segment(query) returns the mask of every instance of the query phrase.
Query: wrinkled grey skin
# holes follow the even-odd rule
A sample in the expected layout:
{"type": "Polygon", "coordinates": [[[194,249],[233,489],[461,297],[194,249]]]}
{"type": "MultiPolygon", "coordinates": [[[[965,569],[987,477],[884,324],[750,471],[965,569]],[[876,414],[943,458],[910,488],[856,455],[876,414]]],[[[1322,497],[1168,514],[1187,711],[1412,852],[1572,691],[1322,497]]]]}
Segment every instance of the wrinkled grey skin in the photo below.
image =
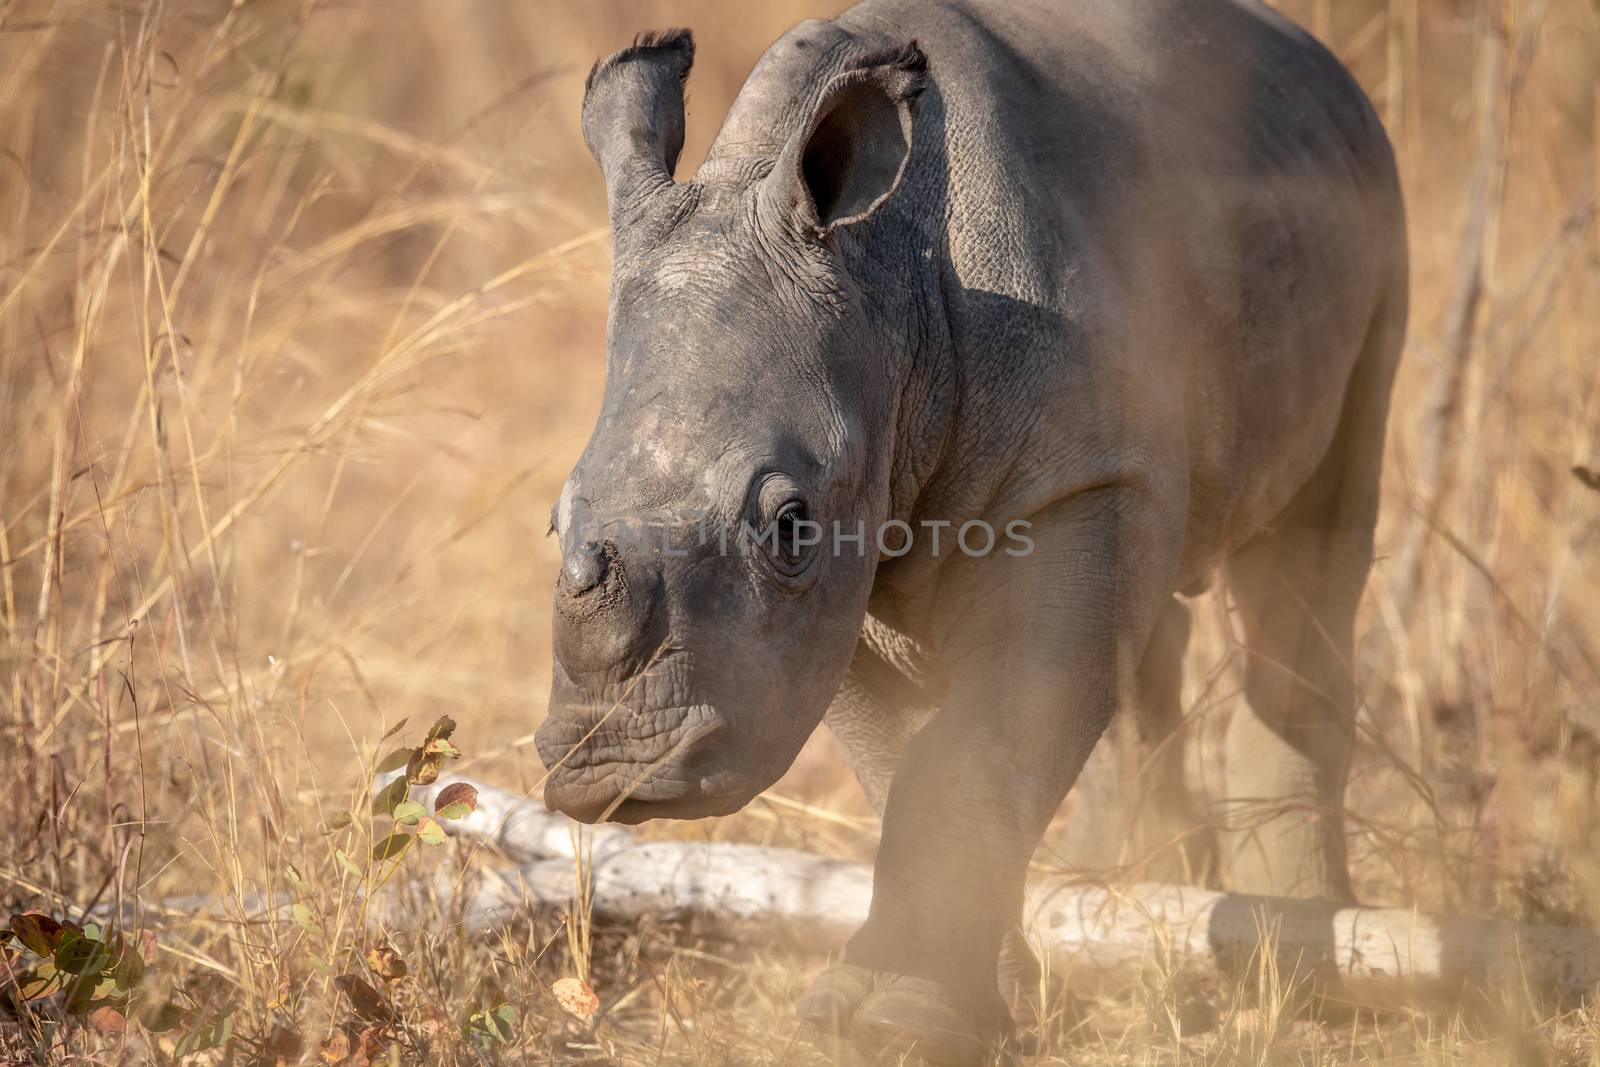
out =
{"type": "Polygon", "coordinates": [[[1402,203],[1387,137],[1359,89],[1327,51],[1262,5],[1226,0],[1083,0],[1079,3],[866,1],[830,22],[803,22],[775,43],[752,72],[696,177],[674,181],[691,44],[683,31],[649,36],[597,65],[586,93],[583,130],[607,180],[615,247],[603,411],[553,517],[566,561],[556,588],[552,713],[538,733],[550,805],[587,820],[701,816],[734,811],[783,774],[825,713],[884,819],[871,917],[801,1007],[872,1052],[912,1049],[934,1062],[967,1063],[1010,1028],[994,979],[1032,850],[1125,694],[1173,708],[1188,617],[1176,596],[1222,574],[1248,640],[1247,703],[1229,727],[1227,789],[1257,812],[1221,835],[1226,878],[1243,891],[1349,897],[1340,812],[1353,728],[1352,619],[1369,567],[1388,396],[1404,328],[1406,260],[1402,203]],[[821,523],[1029,521],[1033,552],[971,557],[918,533],[908,554],[720,550],[717,533],[771,523],[800,506],[821,523]],[[643,548],[620,535],[623,525],[665,528],[662,542],[643,548]]]}

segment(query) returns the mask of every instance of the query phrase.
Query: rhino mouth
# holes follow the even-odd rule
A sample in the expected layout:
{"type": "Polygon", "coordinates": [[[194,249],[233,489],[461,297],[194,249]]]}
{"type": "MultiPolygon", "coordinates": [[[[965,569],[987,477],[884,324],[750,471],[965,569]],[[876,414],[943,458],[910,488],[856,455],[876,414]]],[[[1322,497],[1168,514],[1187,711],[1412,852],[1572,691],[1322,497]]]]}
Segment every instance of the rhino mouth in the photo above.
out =
{"type": "Polygon", "coordinates": [[[545,784],[545,806],[584,822],[639,822],[652,818],[697,818],[734,812],[748,800],[748,776],[729,765],[727,747],[718,743],[727,735],[727,719],[710,704],[695,704],[679,708],[636,709],[618,705],[607,707],[566,707],[540,725],[535,738],[540,757],[550,771],[545,784]]]}
{"type": "MultiPolygon", "coordinates": [[[[633,825],[656,819],[693,820],[730,815],[741,809],[750,800],[742,792],[731,796],[714,796],[701,793],[692,793],[669,800],[641,800],[634,796],[615,798],[601,807],[597,801],[588,802],[578,801],[568,803],[560,809],[576,821],[592,824],[604,821],[633,825]]],[[[547,805],[549,801],[549,791],[547,786],[547,805]]]]}

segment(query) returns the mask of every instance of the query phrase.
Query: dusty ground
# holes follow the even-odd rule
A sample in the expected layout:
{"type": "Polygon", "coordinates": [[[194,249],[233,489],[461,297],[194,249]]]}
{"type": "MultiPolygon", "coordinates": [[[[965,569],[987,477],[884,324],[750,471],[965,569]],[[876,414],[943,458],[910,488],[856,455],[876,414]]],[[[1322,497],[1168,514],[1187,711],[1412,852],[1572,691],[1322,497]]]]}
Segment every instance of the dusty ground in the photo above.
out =
{"type": "MultiPolygon", "coordinates": [[[[728,1064],[824,1062],[796,1033],[787,1004],[819,960],[793,948],[709,941],[684,928],[593,929],[579,904],[481,940],[461,935],[447,904],[388,934],[406,977],[359,920],[365,888],[470,863],[452,844],[371,860],[385,829],[361,798],[373,762],[448,714],[471,773],[509,788],[534,789],[542,772],[528,744],[548,687],[549,506],[591,426],[599,395],[607,254],[602,191],[576,127],[587,66],[642,27],[688,24],[698,32],[685,167],[695,163],[759,50],[793,21],[840,5],[659,3],[548,5],[58,1],[0,3],[0,815],[0,904],[77,920],[91,904],[197,893],[229,903],[229,920],[130,911],[124,947],[64,962],[111,984],[40,975],[38,953],[8,944],[0,1052],[21,1062],[130,1060],[335,1061],[728,1064]],[[562,978],[587,978],[603,1006],[587,1023],[561,1009],[551,989],[562,978]],[[301,907],[281,920],[253,918],[249,898],[283,891],[301,907]]],[[[1600,475],[1600,238],[1594,221],[1600,8],[1583,0],[1310,0],[1283,5],[1338,50],[1372,93],[1397,142],[1411,202],[1415,311],[1391,435],[1379,563],[1362,621],[1363,744],[1350,796],[1358,889],[1370,901],[1569,924],[1597,923],[1596,771],[1600,742],[1600,475]],[[1459,346],[1451,338],[1463,270],[1477,266],[1483,287],[1459,346]],[[1464,240],[1474,174],[1484,182],[1482,247],[1464,240]]],[[[1042,1063],[1600,1062],[1596,1016],[1494,996],[1461,1012],[1296,1015],[1290,989],[1191,991],[1158,980],[1105,1002],[1058,993],[1033,1058],[1042,1063]]],[[[786,843],[864,859],[873,847],[864,804],[823,734],[776,791],[824,814],[762,801],[733,818],[653,832],[786,843]]],[[[1192,654],[1188,703],[1196,737],[1212,737],[1235,702],[1226,615],[1214,604],[1192,654]]]]}

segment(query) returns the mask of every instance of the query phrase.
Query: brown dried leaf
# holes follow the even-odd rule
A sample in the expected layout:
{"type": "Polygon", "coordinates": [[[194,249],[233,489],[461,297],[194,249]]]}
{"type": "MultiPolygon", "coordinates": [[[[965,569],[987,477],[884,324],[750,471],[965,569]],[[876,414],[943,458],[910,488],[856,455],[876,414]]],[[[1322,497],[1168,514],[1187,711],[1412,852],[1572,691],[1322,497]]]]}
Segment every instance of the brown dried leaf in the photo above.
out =
{"type": "Polygon", "coordinates": [[[351,1067],[368,1067],[382,1058],[386,1047],[379,1028],[369,1026],[361,1030],[356,1039],[356,1046],[351,1055],[351,1067]]]}
{"type": "Polygon", "coordinates": [[[357,1031],[354,1026],[343,1025],[320,1044],[319,1055],[323,1062],[332,1065],[336,1064],[348,1067],[368,1067],[382,1059],[385,1048],[381,1030],[377,1027],[369,1026],[357,1031]]]}
{"type": "Polygon", "coordinates": [[[407,764],[404,781],[413,785],[429,785],[438,779],[445,758],[431,755],[423,749],[418,748],[413,754],[407,764]]]}
{"type": "Polygon", "coordinates": [[[288,1006],[292,990],[289,975],[279,969],[276,973],[276,978],[271,984],[271,990],[266,999],[266,1005],[267,1009],[273,1009],[288,1006]]]}
{"type": "Polygon", "coordinates": [[[90,1024],[95,1030],[103,1034],[120,1033],[124,1031],[126,1024],[126,1019],[120,1011],[110,1005],[106,1005],[98,1008],[89,1013],[87,1017],[90,1024]]]}
{"type": "Polygon", "coordinates": [[[299,1032],[289,1027],[279,1025],[274,1027],[263,1045],[262,1052],[262,1062],[271,1067],[287,1067],[300,1062],[304,1046],[304,1040],[299,1032]]]}
{"type": "Polygon", "coordinates": [[[454,719],[444,716],[438,719],[428,733],[423,745],[416,749],[407,763],[406,779],[410,784],[423,785],[430,784],[436,781],[445,761],[460,758],[462,752],[448,740],[456,727],[454,719]]]}
{"type": "Polygon", "coordinates": [[[37,969],[31,974],[21,978],[18,985],[20,996],[25,1001],[34,1001],[53,995],[62,989],[65,977],[55,972],[53,966],[47,965],[37,969]]]}
{"type": "Polygon", "coordinates": [[[569,977],[558,980],[551,987],[551,991],[561,1008],[576,1017],[585,1020],[590,1018],[598,1011],[600,1004],[599,998],[588,984],[581,979],[569,977]]]}
{"type": "Polygon", "coordinates": [[[319,1058],[325,1063],[330,1065],[343,1063],[349,1059],[352,1045],[350,1037],[343,1029],[336,1030],[320,1043],[319,1058]]]}
{"type": "Polygon", "coordinates": [[[458,819],[477,809],[478,794],[476,788],[467,782],[454,782],[442,788],[435,799],[434,812],[437,817],[445,819],[458,819]]]}
{"type": "Polygon", "coordinates": [[[350,1001],[357,1015],[368,1021],[386,1023],[394,1019],[394,1012],[382,994],[357,974],[345,974],[334,979],[335,985],[350,1001]]]}
{"type": "Polygon", "coordinates": [[[408,967],[402,955],[389,941],[383,940],[369,950],[366,959],[369,967],[376,976],[385,981],[393,982],[404,978],[408,972],[408,967]]]}
{"type": "Polygon", "coordinates": [[[429,999],[424,999],[415,1007],[421,1021],[417,1024],[421,1032],[429,1036],[436,1036],[450,1031],[453,1027],[452,1019],[437,1003],[429,999]]]}
{"type": "Polygon", "coordinates": [[[10,928],[18,940],[37,955],[48,956],[54,952],[67,928],[50,916],[39,912],[12,914],[9,921],[10,928]]]}

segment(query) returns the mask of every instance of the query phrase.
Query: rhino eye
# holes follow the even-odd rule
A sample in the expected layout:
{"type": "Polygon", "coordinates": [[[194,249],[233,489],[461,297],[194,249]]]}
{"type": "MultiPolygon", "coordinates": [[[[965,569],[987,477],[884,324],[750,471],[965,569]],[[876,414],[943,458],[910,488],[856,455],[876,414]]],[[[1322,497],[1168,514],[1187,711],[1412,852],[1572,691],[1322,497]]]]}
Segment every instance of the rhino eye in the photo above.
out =
{"type": "Polygon", "coordinates": [[[758,551],[779,578],[794,585],[814,570],[812,566],[823,538],[821,526],[810,513],[803,488],[787,475],[774,473],[763,477],[757,485],[753,511],[758,518],[758,551]]]}
{"type": "Polygon", "coordinates": [[[779,506],[769,522],[762,545],[767,557],[780,576],[787,579],[798,579],[807,572],[821,540],[819,525],[811,520],[804,500],[792,499],[779,506]]]}
{"type": "Polygon", "coordinates": [[[807,521],[807,512],[804,502],[796,500],[784,504],[775,518],[777,550],[785,563],[802,563],[809,548],[802,542],[802,534],[806,529],[801,525],[807,521]]]}

